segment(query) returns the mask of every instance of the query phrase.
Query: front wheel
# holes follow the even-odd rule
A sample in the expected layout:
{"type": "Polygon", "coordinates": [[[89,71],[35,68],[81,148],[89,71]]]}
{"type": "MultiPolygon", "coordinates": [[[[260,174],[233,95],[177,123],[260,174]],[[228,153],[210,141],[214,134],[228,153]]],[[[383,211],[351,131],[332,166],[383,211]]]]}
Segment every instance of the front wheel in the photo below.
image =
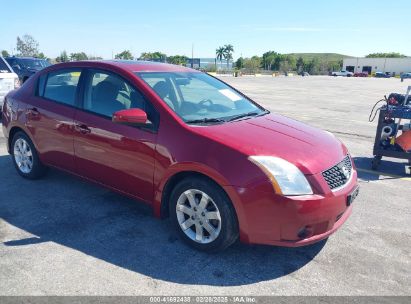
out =
{"type": "Polygon", "coordinates": [[[46,168],[41,162],[39,158],[36,150],[32,142],[28,136],[22,132],[17,132],[14,136],[12,142],[12,155],[14,164],[19,174],[24,177],[30,179],[37,179],[43,176],[46,172],[46,168]]]}
{"type": "Polygon", "coordinates": [[[204,178],[193,177],[185,179],[176,185],[171,195],[170,208],[170,214],[174,225],[183,240],[193,247],[203,251],[215,252],[223,250],[235,242],[238,237],[238,225],[236,215],[231,202],[224,191],[220,187],[204,178]]]}

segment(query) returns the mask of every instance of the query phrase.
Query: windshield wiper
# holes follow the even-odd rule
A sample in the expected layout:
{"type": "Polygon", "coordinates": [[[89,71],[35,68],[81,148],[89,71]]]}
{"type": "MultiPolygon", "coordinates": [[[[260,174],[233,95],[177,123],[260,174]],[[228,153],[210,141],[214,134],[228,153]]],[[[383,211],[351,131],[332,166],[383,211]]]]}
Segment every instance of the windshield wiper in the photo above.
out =
{"type": "Polygon", "coordinates": [[[198,124],[205,123],[203,124],[210,123],[215,123],[226,122],[226,120],[217,118],[205,118],[201,119],[197,119],[184,121],[189,124],[198,124]]]}
{"type": "Polygon", "coordinates": [[[250,112],[241,114],[231,117],[228,121],[232,121],[247,117],[255,116],[259,116],[269,113],[266,111],[261,113],[254,112],[250,112]]]}

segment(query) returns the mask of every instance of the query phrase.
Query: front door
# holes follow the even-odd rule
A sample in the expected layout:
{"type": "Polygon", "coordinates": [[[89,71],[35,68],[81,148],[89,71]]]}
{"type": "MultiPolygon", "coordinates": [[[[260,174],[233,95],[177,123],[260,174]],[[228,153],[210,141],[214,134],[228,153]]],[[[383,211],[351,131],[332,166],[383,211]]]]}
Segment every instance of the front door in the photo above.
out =
{"type": "Polygon", "coordinates": [[[76,113],[75,120],[75,127],[74,146],[76,161],[76,170],[78,174],[151,203],[153,196],[154,154],[157,135],[155,128],[142,129],[132,126],[116,124],[112,122],[112,114],[119,110],[133,108],[140,108],[146,111],[149,119],[157,119],[150,104],[139,92],[120,76],[111,72],[89,69],[84,79],[83,108],[76,113]]]}

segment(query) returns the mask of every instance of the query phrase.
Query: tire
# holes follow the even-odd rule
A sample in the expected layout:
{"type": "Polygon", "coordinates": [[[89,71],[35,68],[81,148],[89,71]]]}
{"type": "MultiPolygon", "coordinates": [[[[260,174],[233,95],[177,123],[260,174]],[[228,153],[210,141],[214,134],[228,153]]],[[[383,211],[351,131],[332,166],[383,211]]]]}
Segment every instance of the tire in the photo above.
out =
{"type": "Polygon", "coordinates": [[[216,252],[224,250],[235,242],[238,238],[239,234],[238,223],[235,211],[230,200],[226,194],[219,186],[204,178],[198,177],[193,177],[184,179],[176,185],[171,194],[169,207],[170,215],[173,225],[178,232],[181,238],[189,245],[199,250],[209,252],[216,252]]]}
{"type": "Polygon", "coordinates": [[[14,165],[18,173],[23,177],[29,179],[38,179],[44,176],[47,170],[47,168],[41,162],[38,156],[38,154],[32,142],[28,136],[24,132],[18,131],[14,136],[12,141],[11,150],[14,165]]]}

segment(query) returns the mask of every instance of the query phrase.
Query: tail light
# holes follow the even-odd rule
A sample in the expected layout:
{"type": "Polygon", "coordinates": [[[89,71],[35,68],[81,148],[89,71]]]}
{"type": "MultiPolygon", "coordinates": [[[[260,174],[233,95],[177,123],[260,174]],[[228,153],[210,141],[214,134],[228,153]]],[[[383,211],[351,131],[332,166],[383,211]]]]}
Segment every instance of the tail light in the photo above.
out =
{"type": "Polygon", "coordinates": [[[15,78],[14,83],[14,89],[16,89],[20,88],[21,84],[19,78],[15,78]]]}

